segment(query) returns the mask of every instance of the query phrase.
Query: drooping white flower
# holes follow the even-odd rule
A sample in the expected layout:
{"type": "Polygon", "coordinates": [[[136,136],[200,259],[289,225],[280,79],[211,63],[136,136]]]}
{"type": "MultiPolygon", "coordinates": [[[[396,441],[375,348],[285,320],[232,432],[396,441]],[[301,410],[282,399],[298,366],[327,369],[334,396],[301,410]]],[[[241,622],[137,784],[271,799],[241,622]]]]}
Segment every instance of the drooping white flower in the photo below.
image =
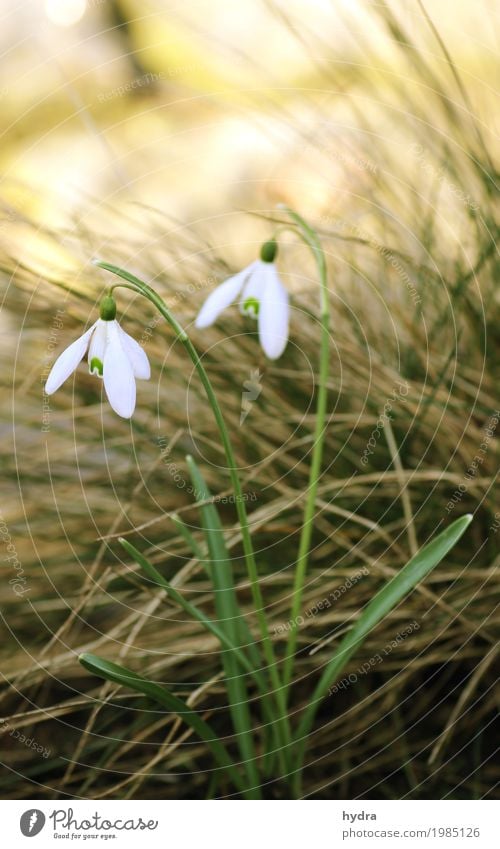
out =
{"type": "Polygon", "coordinates": [[[277,251],[277,244],[273,239],[262,246],[260,259],[256,260],[242,271],[231,277],[216,288],[205,301],[195,321],[195,326],[200,329],[211,326],[225,308],[238,301],[242,314],[250,316],[258,321],[259,338],[261,346],[269,359],[277,359],[284,352],[288,339],[289,313],[289,301],[287,292],[280,279],[274,263],[277,251]]]}
{"type": "Polygon", "coordinates": [[[45,385],[45,391],[47,395],[53,394],[77,368],[88,349],[88,361],[90,373],[103,379],[105,391],[112,409],[122,418],[130,418],[134,412],[136,400],[136,379],[150,379],[150,365],[146,354],[142,347],[122,329],[116,319],[116,304],[112,296],[106,296],[101,303],[100,318],[81,337],[74,342],[58,357],[51,370],[45,385]]]}

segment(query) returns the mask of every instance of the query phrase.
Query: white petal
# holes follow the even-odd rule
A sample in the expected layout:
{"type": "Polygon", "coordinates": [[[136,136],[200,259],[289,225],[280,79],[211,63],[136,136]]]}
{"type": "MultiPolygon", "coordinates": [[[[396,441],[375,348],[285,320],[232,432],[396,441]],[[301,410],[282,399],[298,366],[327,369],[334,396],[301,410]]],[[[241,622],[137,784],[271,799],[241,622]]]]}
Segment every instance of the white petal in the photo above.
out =
{"type": "Polygon", "coordinates": [[[196,319],[195,324],[196,328],[204,328],[210,326],[217,318],[223,310],[236,300],[247,278],[251,272],[254,264],[252,264],[217,287],[208,297],[202,307],[196,319]]]}
{"type": "Polygon", "coordinates": [[[89,343],[90,338],[95,328],[97,323],[96,323],[66,349],[62,353],[55,362],[50,372],[45,385],[45,393],[48,395],[52,394],[61,386],[77,367],[85,354],[89,343]]]}
{"type": "Polygon", "coordinates": [[[260,342],[263,349],[268,358],[273,359],[280,357],[286,346],[288,339],[289,309],[288,294],[279,277],[274,265],[268,262],[265,272],[265,279],[259,294],[260,306],[258,321],[260,342]]]}
{"type": "Polygon", "coordinates": [[[151,375],[149,360],[143,348],[128,334],[119,326],[120,337],[124,348],[131,363],[135,378],[148,380],[151,375]]]}
{"type": "Polygon", "coordinates": [[[103,374],[105,390],[110,404],[114,411],[123,418],[130,418],[134,412],[136,399],[136,389],[134,376],[131,363],[123,346],[121,340],[118,323],[114,320],[106,322],[107,342],[105,353],[103,374]]]}
{"type": "Polygon", "coordinates": [[[267,283],[267,273],[272,264],[257,260],[252,264],[251,273],[245,286],[243,291],[242,300],[251,297],[256,297],[259,301],[263,286],[267,283]]]}
{"type": "Polygon", "coordinates": [[[103,365],[104,361],[107,335],[106,330],[106,322],[99,318],[96,324],[95,331],[91,339],[89,347],[88,356],[89,371],[97,376],[102,377],[102,374],[91,368],[92,361],[95,359],[99,360],[103,365]]]}

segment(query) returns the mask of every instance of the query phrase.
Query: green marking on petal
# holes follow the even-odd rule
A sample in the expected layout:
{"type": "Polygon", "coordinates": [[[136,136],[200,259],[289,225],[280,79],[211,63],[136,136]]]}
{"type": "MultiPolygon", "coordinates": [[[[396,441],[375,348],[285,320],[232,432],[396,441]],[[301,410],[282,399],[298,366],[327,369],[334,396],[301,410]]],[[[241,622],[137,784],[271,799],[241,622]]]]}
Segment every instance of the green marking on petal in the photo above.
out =
{"type": "Polygon", "coordinates": [[[103,364],[101,360],[97,357],[92,357],[90,364],[90,373],[102,377],[103,375],[103,364]]]}
{"type": "Polygon", "coordinates": [[[259,313],[260,305],[259,301],[254,297],[248,297],[243,303],[243,310],[244,314],[257,319],[259,313]]]}

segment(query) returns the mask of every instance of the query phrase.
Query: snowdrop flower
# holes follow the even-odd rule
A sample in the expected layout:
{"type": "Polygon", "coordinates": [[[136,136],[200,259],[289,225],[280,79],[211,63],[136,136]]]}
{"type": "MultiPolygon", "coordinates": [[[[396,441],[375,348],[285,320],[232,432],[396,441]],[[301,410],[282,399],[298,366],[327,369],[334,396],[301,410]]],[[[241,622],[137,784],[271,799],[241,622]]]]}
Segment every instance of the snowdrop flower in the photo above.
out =
{"type": "Polygon", "coordinates": [[[234,302],[238,301],[241,313],[257,320],[260,344],[268,358],[277,359],[283,353],[288,340],[289,308],[288,295],[278,275],[274,262],[277,251],[277,242],[273,240],[262,244],[260,258],[220,285],[207,298],[196,319],[195,326],[200,329],[205,328],[213,324],[223,310],[234,302]]]}
{"type": "Polygon", "coordinates": [[[134,412],[136,400],[136,379],[150,379],[150,365],[146,354],[141,346],[121,328],[116,319],[116,303],[113,297],[109,295],[103,298],[100,307],[100,318],[78,339],[69,346],[58,358],[52,368],[45,385],[46,395],[52,395],[76,369],[88,349],[88,361],[90,373],[103,379],[105,389],[110,405],[117,414],[124,418],[130,418],[134,412]]]}

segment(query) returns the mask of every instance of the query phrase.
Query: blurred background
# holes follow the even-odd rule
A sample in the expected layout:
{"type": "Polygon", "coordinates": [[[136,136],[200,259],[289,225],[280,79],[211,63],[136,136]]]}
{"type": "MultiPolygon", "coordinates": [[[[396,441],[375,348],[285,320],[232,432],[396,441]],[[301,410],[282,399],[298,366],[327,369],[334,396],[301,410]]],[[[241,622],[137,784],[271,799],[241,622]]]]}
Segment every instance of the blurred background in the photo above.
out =
{"type": "MultiPolygon", "coordinates": [[[[334,312],[327,444],[304,608],[308,609],[365,570],[334,606],[310,617],[300,631],[293,709],[300,710],[346,624],[420,545],[458,516],[473,511],[476,521],[446,561],[373,634],[350,664],[357,683],[324,702],[308,749],[305,791],[309,798],[490,798],[498,793],[499,768],[495,754],[499,509],[498,494],[499,265],[496,252],[498,157],[498,2],[310,0],[168,3],[163,0],[4,0],[1,16],[0,211],[2,402],[1,601],[2,605],[1,790],[5,798],[199,798],[228,796],[229,788],[210,780],[211,757],[186,728],[142,698],[93,678],[77,664],[80,651],[93,651],[164,682],[205,714],[232,746],[216,643],[140,578],[115,539],[123,533],[208,613],[213,610],[208,581],[170,515],[176,510],[201,540],[183,458],[193,452],[216,495],[227,496],[228,478],[203,393],[182,349],[148,304],[123,291],[118,304],[124,328],[144,345],[152,364],[152,381],[138,384],[138,408],[131,422],[120,421],[101,398],[101,384],[82,366],[57,394],[48,399],[42,389],[55,356],[93,321],[107,277],[90,263],[94,257],[116,262],[152,282],[192,334],[221,398],[242,470],[267,608],[280,650],[288,612],[314,423],[313,408],[319,332],[317,283],[307,250],[289,234],[283,235],[278,268],[293,297],[291,342],[279,362],[264,361],[252,326],[233,309],[207,332],[191,328],[200,304],[218,282],[251,262],[283,216],[277,204],[288,203],[306,217],[320,234],[328,257],[334,312]],[[414,621],[419,625],[366,676],[355,671],[414,621]],[[256,374],[261,389],[242,425],[242,392],[256,374]]],[[[220,503],[248,621],[254,625],[234,506],[220,503]]],[[[276,775],[265,790],[271,799],[283,797],[283,784],[276,775]]]]}

